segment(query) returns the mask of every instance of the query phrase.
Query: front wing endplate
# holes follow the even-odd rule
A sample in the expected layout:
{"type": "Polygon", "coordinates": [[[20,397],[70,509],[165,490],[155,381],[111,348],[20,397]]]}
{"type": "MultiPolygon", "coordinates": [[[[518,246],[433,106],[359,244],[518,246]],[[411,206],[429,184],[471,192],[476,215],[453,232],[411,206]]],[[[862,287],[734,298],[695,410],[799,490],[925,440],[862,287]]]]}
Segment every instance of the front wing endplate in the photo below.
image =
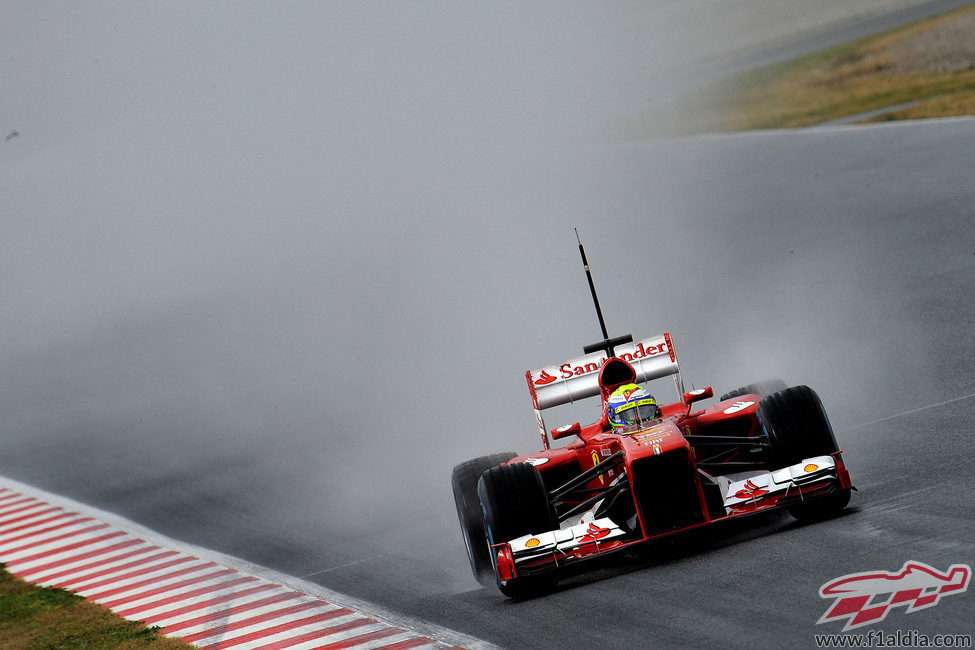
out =
{"type": "Polygon", "coordinates": [[[740,480],[731,481],[723,477],[718,479],[722,486],[722,494],[726,510],[730,514],[740,507],[755,503],[772,496],[781,496],[789,492],[823,480],[837,477],[836,463],[831,456],[820,456],[806,459],[794,465],[771,472],[759,473],[740,480]]]}
{"type": "Polygon", "coordinates": [[[591,545],[596,549],[605,542],[624,535],[624,531],[609,518],[602,518],[594,521],[580,523],[569,528],[520,537],[509,542],[514,562],[518,563],[538,558],[568,554],[591,545]]]}

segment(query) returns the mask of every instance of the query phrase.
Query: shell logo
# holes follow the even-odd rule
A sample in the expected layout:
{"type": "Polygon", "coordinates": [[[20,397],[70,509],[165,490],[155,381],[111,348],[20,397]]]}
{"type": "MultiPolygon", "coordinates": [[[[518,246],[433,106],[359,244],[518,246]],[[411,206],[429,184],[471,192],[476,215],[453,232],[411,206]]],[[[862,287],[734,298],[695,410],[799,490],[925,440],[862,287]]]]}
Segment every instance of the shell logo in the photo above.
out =
{"type": "Polygon", "coordinates": [[[541,543],[539,539],[534,537],[526,541],[525,546],[529,548],[533,548],[537,546],[541,543]]]}
{"type": "Polygon", "coordinates": [[[803,469],[805,472],[810,473],[816,471],[818,468],[818,466],[814,464],[811,463],[806,465],[803,469]]]}

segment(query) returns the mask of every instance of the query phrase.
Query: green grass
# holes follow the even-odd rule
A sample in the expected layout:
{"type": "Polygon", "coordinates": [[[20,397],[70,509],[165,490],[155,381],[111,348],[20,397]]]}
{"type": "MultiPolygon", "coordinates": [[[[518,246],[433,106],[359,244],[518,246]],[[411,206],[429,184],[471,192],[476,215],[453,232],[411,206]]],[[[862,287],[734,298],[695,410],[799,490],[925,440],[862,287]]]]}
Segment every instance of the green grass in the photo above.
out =
{"type": "Polygon", "coordinates": [[[721,82],[698,93],[672,110],[624,125],[620,130],[623,137],[643,137],[656,134],[678,134],[802,127],[844,118],[865,122],[975,115],[975,64],[958,71],[927,71],[910,68],[917,62],[917,52],[909,48],[927,38],[929,48],[931,37],[937,30],[948,30],[954,25],[970,25],[975,7],[967,7],[910,25],[747,73],[721,82]],[[874,111],[882,112],[877,116],[855,120],[857,116],[874,111]],[[902,103],[910,106],[893,110],[902,103]]]}
{"type": "Polygon", "coordinates": [[[912,105],[868,120],[915,119],[975,114],[975,68],[953,71],[903,71],[900,64],[910,57],[902,47],[952,21],[969,17],[975,9],[969,7],[898,29],[840,46],[738,77],[717,90],[717,100],[724,108],[713,116],[715,130],[735,130],[807,126],[907,104],[912,105]]]}
{"type": "Polygon", "coordinates": [[[146,648],[164,650],[184,649],[192,647],[181,641],[160,635],[157,628],[148,628],[144,625],[123,619],[106,609],[64,589],[36,587],[10,574],[0,563],[0,649],[44,649],[125,650],[146,648]]]}

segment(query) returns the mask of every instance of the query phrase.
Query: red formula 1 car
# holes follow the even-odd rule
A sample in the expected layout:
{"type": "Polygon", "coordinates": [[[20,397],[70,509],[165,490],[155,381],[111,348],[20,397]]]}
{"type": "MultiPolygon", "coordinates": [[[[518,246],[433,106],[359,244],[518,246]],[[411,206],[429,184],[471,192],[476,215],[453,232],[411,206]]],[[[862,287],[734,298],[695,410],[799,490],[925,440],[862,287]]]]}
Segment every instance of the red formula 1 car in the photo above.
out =
{"type": "Polygon", "coordinates": [[[585,347],[586,356],[526,372],[544,448],[528,455],[497,454],[464,462],[453,469],[452,485],[462,530],[474,575],[487,585],[494,580],[504,594],[517,598],[554,585],[562,568],[660,538],[756,512],[784,507],[798,519],[816,519],[841,511],[847,504],[853,487],[819,396],[807,386],[787,387],[780,381],[749,385],[726,394],[706,409],[694,405],[714,395],[711,387],[685,392],[673,343],[669,333],[635,342],[628,336],[585,347]],[[624,429],[610,427],[606,408],[612,391],[625,384],[646,382],[673,374],[681,401],[660,406],[660,416],[624,429]],[[586,427],[576,423],[551,430],[551,438],[569,442],[560,448],[551,447],[542,416],[543,409],[598,395],[602,400],[602,417],[586,427]]]}

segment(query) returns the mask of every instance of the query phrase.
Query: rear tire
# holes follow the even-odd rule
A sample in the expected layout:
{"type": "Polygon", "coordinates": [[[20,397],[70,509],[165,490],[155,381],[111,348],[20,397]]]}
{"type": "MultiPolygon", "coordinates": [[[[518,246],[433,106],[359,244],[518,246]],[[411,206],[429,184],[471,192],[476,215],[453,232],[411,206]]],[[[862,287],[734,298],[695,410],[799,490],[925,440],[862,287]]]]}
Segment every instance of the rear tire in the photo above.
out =
{"type": "MultiPolygon", "coordinates": [[[[810,457],[831,455],[839,451],[832,428],[820,399],[816,392],[807,386],[797,386],[765,396],[760,402],[757,411],[757,418],[770,444],[769,461],[772,469],[778,469],[792,465],[810,457]]],[[[838,513],[848,504],[851,490],[838,487],[827,494],[788,508],[791,515],[801,520],[821,519],[838,513]]]]}
{"type": "Polygon", "coordinates": [[[771,393],[778,392],[786,389],[787,385],[782,379],[772,379],[762,382],[758,382],[741,387],[726,393],[720,396],[718,401],[723,401],[744,395],[756,394],[761,396],[765,396],[771,393]]]}
{"type": "MultiPolygon", "coordinates": [[[[493,468],[484,472],[478,484],[478,494],[483,508],[485,533],[488,547],[494,544],[508,541],[525,535],[550,531],[558,528],[558,523],[548,499],[548,495],[539,472],[535,467],[527,463],[517,463],[493,468]]],[[[555,579],[549,575],[517,577],[502,584],[498,579],[497,584],[502,593],[513,598],[526,598],[555,585],[555,579]]],[[[492,568],[497,558],[491,557],[492,568]]]]}
{"type": "Polygon", "coordinates": [[[459,464],[452,471],[451,481],[458,517],[473,575],[478,581],[487,586],[494,582],[494,573],[485,536],[483,512],[477,493],[477,483],[484,471],[502,464],[517,456],[514,452],[505,452],[476,458],[459,464]]]}

